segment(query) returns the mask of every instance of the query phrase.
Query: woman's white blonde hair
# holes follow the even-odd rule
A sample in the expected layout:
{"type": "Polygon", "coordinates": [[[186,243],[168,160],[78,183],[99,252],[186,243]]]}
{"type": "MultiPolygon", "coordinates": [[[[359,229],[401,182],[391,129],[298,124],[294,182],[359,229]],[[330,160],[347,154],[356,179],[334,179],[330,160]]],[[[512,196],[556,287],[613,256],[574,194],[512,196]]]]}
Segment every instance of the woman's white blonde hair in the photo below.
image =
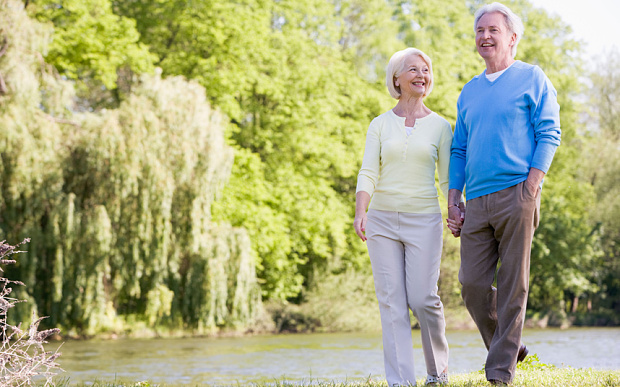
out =
{"type": "Polygon", "coordinates": [[[434,84],[432,66],[432,62],[429,56],[420,50],[415,48],[410,47],[393,54],[388,63],[386,70],[386,85],[391,96],[396,99],[400,99],[401,93],[400,87],[395,85],[395,80],[401,75],[404,70],[406,58],[412,55],[416,55],[422,58],[428,66],[429,70],[430,80],[423,97],[427,96],[431,93],[434,84]]]}
{"type": "Polygon", "coordinates": [[[516,57],[518,44],[524,33],[524,26],[520,17],[514,13],[506,6],[498,2],[494,2],[486,5],[477,10],[474,16],[475,19],[474,24],[474,32],[476,32],[479,19],[484,15],[488,13],[498,12],[502,14],[504,17],[506,25],[510,31],[516,35],[516,40],[511,52],[513,59],[516,57]]]}

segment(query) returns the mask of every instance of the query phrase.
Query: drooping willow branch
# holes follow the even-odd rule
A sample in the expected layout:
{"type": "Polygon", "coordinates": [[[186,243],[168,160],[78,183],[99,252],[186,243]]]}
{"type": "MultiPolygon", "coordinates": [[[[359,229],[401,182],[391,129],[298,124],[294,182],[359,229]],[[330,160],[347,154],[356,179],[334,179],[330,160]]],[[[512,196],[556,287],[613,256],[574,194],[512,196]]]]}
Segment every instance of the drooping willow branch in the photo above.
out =
{"type": "MultiPolygon", "coordinates": [[[[8,89],[3,77],[1,73],[0,74],[0,95],[4,95],[8,93],[8,89]]],[[[4,36],[3,39],[2,44],[0,48],[0,59],[6,53],[8,46],[8,41],[6,36],[4,36]]]]}

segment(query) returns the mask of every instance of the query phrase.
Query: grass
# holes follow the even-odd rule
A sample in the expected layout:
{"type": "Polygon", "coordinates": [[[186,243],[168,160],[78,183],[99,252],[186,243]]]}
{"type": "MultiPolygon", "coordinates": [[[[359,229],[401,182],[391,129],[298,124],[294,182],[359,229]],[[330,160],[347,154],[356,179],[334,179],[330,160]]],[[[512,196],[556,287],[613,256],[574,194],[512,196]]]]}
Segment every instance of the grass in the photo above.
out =
{"type": "MultiPolygon", "coordinates": [[[[513,383],[513,387],[583,387],[598,386],[611,387],[620,386],[620,371],[610,371],[587,369],[563,368],[550,367],[542,369],[519,369],[513,383]]],[[[310,379],[299,381],[275,380],[273,382],[257,383],[250,383],[246,386],[257,387],[313,386],[322,387],[383,387],[388,386],[384,380],[372,380],[345,382],[324,381],[317,379],[310,379]]],[[[101,381],[96,381],[88,383],[71,384],[67,378],[56,381],[56,387],[67,387],[71,386],[84,387],[176,387],[181,385],[151,383],[147,381],[132,382],[114,381],[109,382],[101,381]]],[[[483,373],[477,372],[466,374],[450,375],[450,383],[445,387],[490,387],[483,373]]],[[[418,380],[418,386],[423,386],[426,379],[422,378],[418,380]]],[[[205,386],[216,386],[205,381],[205,386]]],[[[245,386],[242,384],[234,384],[231,386],[245,386]]]]}

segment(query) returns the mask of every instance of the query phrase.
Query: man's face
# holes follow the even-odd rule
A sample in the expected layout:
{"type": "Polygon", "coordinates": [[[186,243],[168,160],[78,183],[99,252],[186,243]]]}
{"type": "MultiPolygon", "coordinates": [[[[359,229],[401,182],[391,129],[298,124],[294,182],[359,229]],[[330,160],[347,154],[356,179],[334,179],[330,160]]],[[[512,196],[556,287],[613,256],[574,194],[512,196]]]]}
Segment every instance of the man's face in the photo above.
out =
{"type": "Polygon", "coordinates": [[[486,61],[506,60],[512,58],[511,50],[516,40],[516,35],[510,31],[506,24],[504,15],[498,12],[485,13],[479,20],[476,27],[476,44],[478,51],[482,58],[486,61]]]}

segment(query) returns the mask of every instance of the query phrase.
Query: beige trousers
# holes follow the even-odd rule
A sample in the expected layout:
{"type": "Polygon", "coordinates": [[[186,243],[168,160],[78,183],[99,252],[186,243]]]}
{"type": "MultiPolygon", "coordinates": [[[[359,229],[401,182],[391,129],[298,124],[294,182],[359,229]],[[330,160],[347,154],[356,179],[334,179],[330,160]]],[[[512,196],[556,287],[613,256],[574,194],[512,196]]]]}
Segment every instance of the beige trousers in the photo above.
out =
{"type": "Polygon", "coordinates": [[[528,294],[531,246],[534,233],[539,221],[540,201],[540,189],[536,192],[531,192],[527,185],[523,182],[507,189],[467,201],[467,211],[461,234],[461,263],[459,278],[462,285],[462,296],[465,304],[480,332],[488,351],[485,369],[487,380],[496,379],[510,384],[514,377],[518,352],[520,345],[528,294]],[[492,286],[496,279],[497,287],[492,286]]]}
{"type": "Polygon", "coordinates": [[[409,312],[410,308],[419,322],[423,349],[428,376],[438,376],[448,368],[448,345],[445,335],[445,322],[443,312],[443,305],[437,293],[442,244],[442,214],[418,214],[373,210],[368,210],[366,228],[367,244],[373,272],[376,293],[380,309],[386,378],[389,386],[398,385],[415,385],[414,359],[409,312]]]}

